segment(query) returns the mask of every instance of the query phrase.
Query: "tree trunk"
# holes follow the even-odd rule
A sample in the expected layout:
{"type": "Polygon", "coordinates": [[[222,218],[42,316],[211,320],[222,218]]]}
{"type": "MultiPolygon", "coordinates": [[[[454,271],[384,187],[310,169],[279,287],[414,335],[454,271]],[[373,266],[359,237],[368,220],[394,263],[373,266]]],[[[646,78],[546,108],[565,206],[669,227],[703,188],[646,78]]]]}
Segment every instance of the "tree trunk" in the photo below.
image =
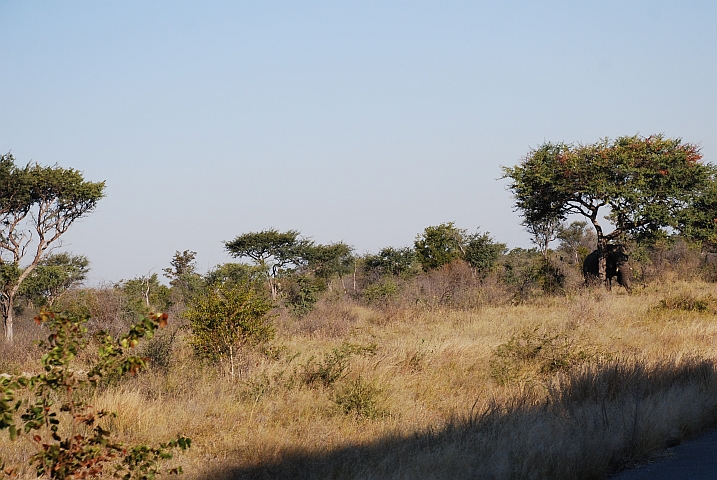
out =
{"type": "Polygon", "coordinates": [[[13,328],[14,314],[12,306],[13,304],[14,297],[7,300],[4,299],[2,303],[3,303],[2,308],[4,316],[4,324],[5,342],[8,344],[12,344],[14,339],[14,332],[13,328]]]}
{"type": "Polygon", "coordinates": [[[277,294],[276,280],[270,276],[269,281],[270,287],[272,300],[276,300],[277,294]]]}
{"type": "Polygon", "coordinates": [[[597,216],[597,212],[596,210],[591,218],[592,223],[596,230],[597,241],[597,245],[596,247],[598,255],[598,276],[601,282],[607,287],[608,283],[606,273],[607,247],[607,239],[604,235],[601,227],[596,220],[597,216]]]}

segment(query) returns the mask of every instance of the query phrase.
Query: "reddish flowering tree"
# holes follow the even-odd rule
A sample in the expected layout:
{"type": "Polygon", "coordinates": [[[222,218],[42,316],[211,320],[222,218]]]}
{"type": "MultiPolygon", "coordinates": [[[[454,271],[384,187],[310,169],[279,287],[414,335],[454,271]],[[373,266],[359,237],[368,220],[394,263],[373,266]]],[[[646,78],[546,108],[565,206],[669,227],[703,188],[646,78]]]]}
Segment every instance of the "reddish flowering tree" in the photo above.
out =
{"type": "Polygon", "coordinates": [[[691,207],[696,197],[711,185],[715,170],[713,165],[703,164],[699,146],[658,135],[646,137],[636,135],[617,138],[613,141],[606,139],[593,144],[579,145],[546,143],[529,152],[516,167],[503,167],[504,177],[511,180],[509,187],[516,199],[516,208],[524,218],[527,224],[543,222],[550,218],[564,219],[571,214],[578,214],[587,218],[596,230],[600,280],[605,281],[607,244],[626,234],[638,238],[654,234],[667,227],[679,228],[678,219],[684,218],[683,212],[691,207]],[[607,213],[604,218],[615,228],[609,233],[605,233],[602,212],[607,213]]]}

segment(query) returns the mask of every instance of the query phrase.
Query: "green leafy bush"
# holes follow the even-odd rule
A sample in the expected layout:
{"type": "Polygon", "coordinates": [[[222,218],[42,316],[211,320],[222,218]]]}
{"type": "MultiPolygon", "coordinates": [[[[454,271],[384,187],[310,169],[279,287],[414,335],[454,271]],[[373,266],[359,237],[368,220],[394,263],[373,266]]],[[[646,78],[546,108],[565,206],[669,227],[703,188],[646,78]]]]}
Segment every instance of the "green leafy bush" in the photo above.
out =
{"type": "Polygon", "coordinates": [[[333,401],[342,409],[345,414],[365,418],[375,418],[381,416],[383,413],[379,407],[379,402],[382,391],[375,384],[364,380],[359,376],[354,380],[346,383],[335,390],[333,401]]]}
{"type": "Polygon", "coordinates": [[[319,293],[327,288],[323,280],[300,276],[296,276],[287,282],[286,293],[286,301],[292,312],[299,317],[303,317],[312,311],[319,298],[319,293]]]}
{"type": "Polygon", "coordinates": [[[371,303],[385,303],[397,294],[398,290],[398,287],[395,281],[391,278],[383,278],[380,282],[370,285],[364,289],[363,294],[364,299],[371,303]]]}
{"type": "MultiPolygon", "coordinates": [[[[171,451],[178,448],[184,450],[190,446],[191,440],[181,436],[174,440],[155,447],[144,445],[126,446],[113,440],[111,431],[103,419],[114,414],[107,411],[96,411],[84,401],[105,377],[139,373],[147,365],[146,359],[128,354],[144,338],[151,338],[157,329],[166,325],[167,314],[159,314],[143,318],[117,339],[101,331],[95,334],[93,343],[86,326],[88,318],[43,311],[35,320],[49,329],[51,333],[40,346],[46,352],[41,359],[43,372],[35,375],[13,375],[3,374],[0,378],[0,430],[7,430],[11,441],[24,436],[37,450],[29,459],[38,476],[59,479],[95,477],[111,471],[115,477],[126,479],[152,479],[160,472],[160,462],[173,457],[171,451]],[[79,357],[91,359],[84,370],[76,368],[79,357]],[[90,357],[87,351],[91,343],[98,346],[95,357],[90,357]]],[[[11,476],[16,475],[17,467],[5,465],[0,458],[3,474],[11,476]]],[[[175,468],[168,473],[180,473],[182,468],[175,468]]]]}
{"type": "Polygon", "coordinates": [[[192,333],[191,344],[199,357],[212,361],[221,361],[228,358],[230,363],[230,372],[234,375],[234,356],[237,348],[246,344],[256,346],[273,339],[274,331],[267,318],[267,314],[274,307],[263,292],[258,291],[253,283],[244,282],[231,285],[210,285],[191,299],[183,315],[189,322],[192,333]]]}

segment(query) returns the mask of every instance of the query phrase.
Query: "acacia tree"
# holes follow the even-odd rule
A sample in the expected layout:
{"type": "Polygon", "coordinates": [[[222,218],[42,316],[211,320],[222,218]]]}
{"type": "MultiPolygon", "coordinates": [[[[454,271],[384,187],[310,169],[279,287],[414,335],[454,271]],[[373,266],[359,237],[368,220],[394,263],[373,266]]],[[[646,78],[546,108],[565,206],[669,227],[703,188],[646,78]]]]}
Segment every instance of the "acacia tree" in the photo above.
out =
{"type": "Polygon", "coordinates": [[[312,241],[300,238],[300,232],[293,230],[280,232],[273,228],[259,232],[252,232],[241,235],[230,241],[225,243],[225,247],[231,255],[238,258],[247,257],[251,259],[266,272],[273,301],[278,296],[278,286],[277,279],[283,269],[290,266],[296,267],[301,264],[306,250],[312,246],[312,241]]]}
{"type": "Polygon", "coordinates": [[[44,167],[37,164],[28,164],[23,167],[16,166],[14,157],[10,153],[0,156],[0,309],[3,316],[6,342],[11,343],[13,339],[13,308],[15,299],[23,283],[45,257],[50,254],[59,239],[69,228],[73,222],[92,211],[104,194],[105,183],[85,181],[81,172],[56,166],[44,167]],[[22,267],[23,260],[30,260],[22,267]]]}
{"type": "Polygon", "coordinates": [[[349,273],[353,270],[354,258],[352,254],[353,248],[342,242],[325,245],[313,245],[306,249],[302,256],[306,263],[306,269],[317,277],[325,282],[331,291],[331,279],[335,276],[340,277],[349,273]]]}
{"type": "Polygon", "coordinates": [[[550,218],[565,219],[568,214],[578,214],[587,218],[596,230],[600,280],[606,281],[606,256],[608,243],[626,234],[638,238],[653,234],[666,227],[679,227],[677,221],[685,209],[689,208],[695,196],[709,184],[715,167],[701,162],[702,157],[699,146],[658,135],[643,137],[636,135],[621,137],[613,141],[606,139],[593,144],[577,145],[546,143],[529,152],[519,165],[512,167],[503,167],[504,178],[510,178],[509,188],[515,196],[517,209],[528,223],[537,223],[550,218]],[[605,233],[600,212],[607,213],[606,219],[615,227],[611,233],[605,233]]]}

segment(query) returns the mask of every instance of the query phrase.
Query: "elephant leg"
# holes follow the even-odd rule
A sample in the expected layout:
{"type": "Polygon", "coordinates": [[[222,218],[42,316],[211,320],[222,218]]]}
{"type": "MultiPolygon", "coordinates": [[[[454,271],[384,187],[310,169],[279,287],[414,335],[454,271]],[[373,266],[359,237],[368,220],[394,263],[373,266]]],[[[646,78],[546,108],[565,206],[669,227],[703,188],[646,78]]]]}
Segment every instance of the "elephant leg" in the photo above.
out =
{"type": "Polygon", "coordinates": [[[631,292],[631,288],[630,281],[627,275],[621,270],[619,271],[618,272],[618,283],[624,287],[628,293],[629,295],[631,292]]]}

